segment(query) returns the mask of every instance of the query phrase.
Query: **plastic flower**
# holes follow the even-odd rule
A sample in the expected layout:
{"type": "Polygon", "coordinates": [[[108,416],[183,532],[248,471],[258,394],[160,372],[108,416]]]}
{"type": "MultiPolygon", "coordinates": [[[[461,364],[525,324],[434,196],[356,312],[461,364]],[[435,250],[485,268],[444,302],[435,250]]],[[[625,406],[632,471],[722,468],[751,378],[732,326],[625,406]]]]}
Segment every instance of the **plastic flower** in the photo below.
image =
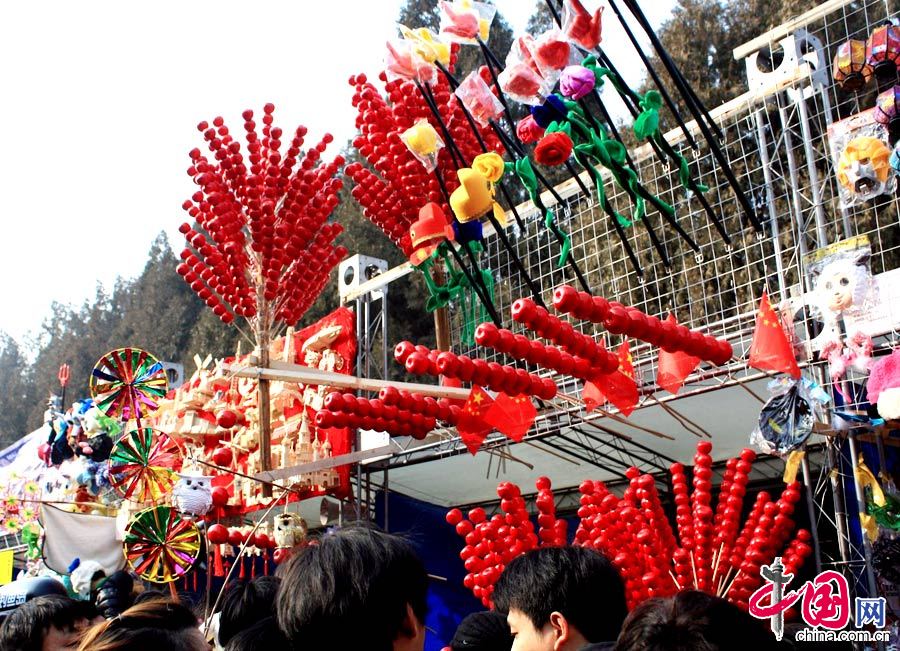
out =
{"type": "Polygon", "coordinates": [[[565,17],[563,27],[566,37],[589,50],[596,48],[601,41],[602,17],[603,6],[599,7],[592,16],[584,7],[579,0],[566,0],[564,8],[565,17]]]}
{"type": "Polygon", "coordinates": [[[24,492],[29,495],[36,495],[39,491],[39,487],[36,481],[28,481],[24,486],[24,492]]]}
{"type": "Polygon", "coordinates": [[[14,533],[20,530],[20,523],[14,519],[10,518],[4,521],[4,528],[9,532],[14,533]]]}
{"type": "Polygon", "coordinates": [[[499,181],[503,174],[505,164],[501,156],[493,152],[488,152],[476,156],[472,164],[472,168],[493,183],[499,181]]]}
{"type": "Polygon", "coordinates": [[[549,69],[556,70],[561,70],[570,62],[571,46],[565,41],[556,37],[552,32],[541,36],[536,41],[536,46],[532,54],[538,66],[541,70],[549,69]]]}
{"type": "Polygon", "coordinates": [[[554,94],[549,96],[543,104],[539,106],[532,106],[531,113],[536,123],[541,127],[545,129],[549,126],[551,122],[558,121],[567,116],[567,110],[563,100],[554,94]]]}
{"type": "Polygon", "coordinates": [[[426,28],[421,28],[413,30],[405,26],[401,25],[400,30],[403,37],[410,42],[415,52],[425,60],[430,63],[438,62],[445,66],[449,66],[450,60],[450,49],[449,45],[441,41],[438,36],[426,28]]]}
{"type": "Polygon", "coordinates": [[[14,496],[9,496],[5,498],[5,506],[7,507],[14,506],[18,504],[18,499],[14,496]]]}
{"type": "Polygon", "coordinates": [[[31,521],[35,519],[36,514],[35,510],[31,507],[25,507],[21,513],[22,519],[26,521],[31,521]]]}
{"type": "Polygon", "coordinates": [[[402,140],[413,153],[423,157],[428,156],[435,153],[439,147],[440,138],[432,125],[426,119],[421,119],[401,135],[402,140]]]}
{"type": "Polygon", "coordinates": [[[573,143],[570,137],[566,134],[562,132],[554,132],[545,135],[536,146],[534,150],[534,157],[537,162],[543,165],[550,166],[557,166],[566,162],[571,154],[573,149],[573,143]]]}
{"type": "Polygon", "coordinates": [[[533,116],[529,114],[518,122],[516,126],[516,132],[520,141],[527,143],[537,142],[544,134],[544,128],[538,125],[533,116]]]}
{"type": "Polygon", "coordinates": [[[518,63],[509,66],[502,72],[498,79],[505,93],[513,97],[530,98],[537,96],[544,82],[543,78],[526,64],[522,63],[518,63]]]}
{"type": "Polygon", "coordinates": [[[571,65],[564,69],[560,78],[560,90],[562,94],[574,100],[578,100],[589,94],[595,86],[596,80],[594,73],[586,67],[579,65],[571,65]]]}

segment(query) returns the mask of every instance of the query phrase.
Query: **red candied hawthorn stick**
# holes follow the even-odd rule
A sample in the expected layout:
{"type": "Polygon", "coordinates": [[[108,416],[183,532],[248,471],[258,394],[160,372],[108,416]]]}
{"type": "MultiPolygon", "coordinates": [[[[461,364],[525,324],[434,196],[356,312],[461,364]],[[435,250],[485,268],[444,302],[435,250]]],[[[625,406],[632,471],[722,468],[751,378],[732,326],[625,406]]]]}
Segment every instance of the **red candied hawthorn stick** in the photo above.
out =
{"type": "Polygon", "coordinates": [[[565,520],[556,518],[555,505],[551,482],[548,477],[542,476],[537,479],[536,484],[538,491],[535,501],[538,512],[538,522],[539,526],[538,537],[542,546],[565,546],[567,538],[567,524],[565,520]]]}
{"type": "Polygon", "coordinates": [[[327,134],[299,160],[306,128],[298,127],[286,150],[282,151],[282,129],[273,126],[274,104],[265,105],[260,133],[251,110],[243,113],[247,153],[246,158],[221,117],[198,125],[212,155],[210,160],[198,148],[190,151],[191,165],[187,172],[200,188],[182,206],[195,221],[179,227],[189,246],[182,251],[177,271],[219,318],[228,323],[236,316],[252,319],[264,305],[273,319],[292,324],[299,320],[321,291],[332,268],[345,256],[347,250],[332,243],[342,228],[325,223],[337,204],[342,182],[336,176],[345,162],[340,155],[327,164],[318,161],[333,138],[327,134]]]}
{"type": "Polygon", "coordinates": [[[395,347],[395,360],[404,364],[408,372],[415,375],[443,376],[457,379],[510,395],[526,395],[548,400],[556,396],[557,386],[552,379],[544,378],[513,367],[453,353],[431,350],[426,354],[420,351],[410,342],[402,342],[395,347]]]}
{"type": "Polygon", "coordinates": [[[383,431],[402,436],[411,436],[421,440],[436,427],[437,404],[433,413],[430,414],[401,409],[394,405],[387,405],[380,399],[368,399],[358,397],[351,393],[334,392],[328,395],[324,402],[324,408],[316,414],[316,424],[321,427],[353,427],[383,431]]]}
{"type": "Polygon", "coordinates": [[[733,355],[732,347],[726,340],[713,337],[667,320],[663,321],[654,316],[647,315],[640,310],[582,292],[568,285],[562,285],[554,290],[553,305],[558,311],[570,314],[576,318],[603,325],[611,334],[622,335],[648,342],[669,352],[680,351],[718,365],[726,364],[733,355]]]}
{"type": "Polygon", "coordinates": [[[476,329],[474,337],[477,344],[491,348],[517,359],[583,380],[590,380],[603,373],[608,372],[608,366],[601,369],[592,367],[587,359],[575,356],[554,346],[546,345],[539,341],[530,339],[526,336],[498,327],[492,323],[482,323],[476,329]]]}
{"type": "Polygon", "coordinates": [[[521,323],[541,337],[552,341],[572,355],[587,359],[592,366],[607,374],[618,368],[618,360],[615,355],[606,350],[604,346],[588,336],[576,331],[572,325],[551,314],[544,308],[538,305],[531,298],[520,298],[511,306],[511,315],[514,320],[521,323]]]}
{"type": "MultiPolygon", "coordinates": [[[[448,215],[450,211],[435,174],[430,174],[405,146],[399,136],[421,118],[429,121],[435,128],[439,126],[428,105],[413,83],[399,79],[388,81],[382,72],[379,78],[384,84],[384,95],[363,74],[350,77],[350,83],[354,88],[352,102],[357,111],[356,125],[359,133],[352,143],[369,166],[356,162],[347,167],[347,172],[354,184],[351,195],[362,206],[365,217],[379,228],[407,255],[412,251],[408,228],[418,219],[418,210],[428,201],[437,202],[448,215]]],[[[441,77],[431,89],[439,111],[468,165],[481,151],[460,107],[451,92],[447,80],[441,77]]],[[[452,192],[459,184],[448,148],[444,148],[438,153],[437,166],[448,192],[452,192]]],[[[500,142],[491,129],[479,128],[490,151],[500,151],[500,142]]]]}
{"type": "Polygon", "coordinates": [[[711,507],[711,480],[712,474],[710,453],[712,446],[709,441],[700,441],[697,446],[697,452],[694,458],[693,483],[693,492],[691,496],[691,501],[694,536],[694,542],[692,552],[696,569],[698,589],[709,592],[712,574],[712,544],[714,517],[714,513],[711,507]]]}

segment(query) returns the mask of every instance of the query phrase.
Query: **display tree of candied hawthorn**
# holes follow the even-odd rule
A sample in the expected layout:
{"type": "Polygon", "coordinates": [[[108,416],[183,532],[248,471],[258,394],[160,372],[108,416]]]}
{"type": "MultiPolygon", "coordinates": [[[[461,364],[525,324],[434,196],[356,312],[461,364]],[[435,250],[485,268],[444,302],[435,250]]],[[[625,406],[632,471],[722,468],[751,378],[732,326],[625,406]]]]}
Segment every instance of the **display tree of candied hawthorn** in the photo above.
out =
{"type": "Polygon", "coordinates": [[[189,244],[182,252],[177,271],[222,321],[229,324],[238,316],[250,321],[255,331],[270,330],[279,322],[293,326],[302,317],[323,290],[332,268],[348,254],[345,248],[333,244],[343,227],[326,223],[337,204],[342,182],[336,175],[345,161],[340,155],[327,164],[319,160],[333,137],[326,133],[318,144],[302,152],[306,127],[298,126],[286,149],[282,152],[282,128],[272,126],[274,105],[265,104],[260,133],[251,110],[243,111],[248,154],[246,158],[221,117],[198,125],[212,155],[212,161],[196,149],[190,151],[191,165],[187,171],[199,189],[182,206],[196,222],[179,227],[189,244]]]}
{"type": "MultiPolygon", "coordinates": [[[[383,71],[379,78],[384,84],[386,97],[362,74],[351,77],[350,82],[355,89],[352,101],[357,111],[356,126],[360,133],[352,143],[369,166],[353,162],[345,170],[355,184],[350,194],[362,206],[365,217],[378,227],[408,256],[412,250],[408,229],[418,217],[418,211],[428,201],[439,203],[449,216],[450,211],[435,174],[427,172],[401,141],[400,135],[420,119],[427,119],[444,139],[441,127],[413,82],[399,80],[387,81],[383,71]]],[[[441,74],[432,89],[441,120],[447,127],[467,166],[482,150],[446,78],[441,74]]],[[[438,155],[438,171],[449,193],[459,185],[453,160],[446,142],[438,155]]],[[[489,151],[502,152],[499,140],[490,127],[479,127],[479,131],[489,151]]],[[[454,48],[450,64],[455,62],[456,52],[454,48]]]]}

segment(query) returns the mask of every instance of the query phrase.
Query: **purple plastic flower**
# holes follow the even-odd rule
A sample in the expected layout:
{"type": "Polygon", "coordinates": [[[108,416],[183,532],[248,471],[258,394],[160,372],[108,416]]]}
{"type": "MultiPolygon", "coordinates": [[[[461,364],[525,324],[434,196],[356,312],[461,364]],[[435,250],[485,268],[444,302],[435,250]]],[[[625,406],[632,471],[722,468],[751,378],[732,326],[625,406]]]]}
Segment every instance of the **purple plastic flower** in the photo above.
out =
{"type": "Polygon", "coordinates": [[[593,72],[584,66],[578,65],[572,65],[566,67],[563,71],[560,78],[560,90],[562,94],[574,100],[578,100],[584,97],[593,90],[596,80],[593,72]]]}

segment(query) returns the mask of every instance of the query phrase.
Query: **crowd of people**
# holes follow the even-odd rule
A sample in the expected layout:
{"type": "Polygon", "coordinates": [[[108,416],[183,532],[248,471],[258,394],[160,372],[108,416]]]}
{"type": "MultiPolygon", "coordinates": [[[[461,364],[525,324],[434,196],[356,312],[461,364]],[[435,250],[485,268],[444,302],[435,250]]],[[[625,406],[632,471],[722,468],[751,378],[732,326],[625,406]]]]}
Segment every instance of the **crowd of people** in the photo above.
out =
{"type": "MultiPolygon", "coordinates": [[[[411,545],[405,539],[367,527],[349,527],[330,532],[294,555],[279,571],[277,577],[262,577],[228,586],[220,611],[205,623],[189,608],[154,590],[141,593],[130,607],[106,620],[92,604],[57,595],[41,597],[25,603],[6,617],[0,630],[0,651],[44,651],[60,649],[87,651],[208,651],[212,648],[228,651],[323,650],[422,651],[425,647],[428,574],[411,545]]],[[[624,582],[608,559],[593,550],[574,546],[537,549],[510,562],[494,587],[494,610],[471,614],[462,621],[447,648],[453,651],[673,651],[764,650],[785,648],[770,634],[767,622],[757,620],[726,601],[700,592],[685,591],[669,599],[651,599],[627,613],[624,582]]]]}

